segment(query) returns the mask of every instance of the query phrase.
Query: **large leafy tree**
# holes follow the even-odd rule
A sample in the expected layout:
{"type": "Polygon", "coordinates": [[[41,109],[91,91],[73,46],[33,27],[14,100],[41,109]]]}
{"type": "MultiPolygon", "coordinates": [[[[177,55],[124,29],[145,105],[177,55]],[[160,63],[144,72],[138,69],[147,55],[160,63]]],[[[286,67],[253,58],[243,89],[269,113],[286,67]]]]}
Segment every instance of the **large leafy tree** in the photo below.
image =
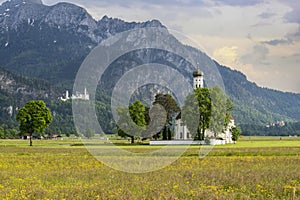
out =
{"type": "Polygon", "coordinates": [[[211,119],[211,101],[210,92],[208,88],[198,88],[194,90],[194,92],[188,95],[184,103],[184,105],[182,109],[182,119],[195,139],[199,140],[203,140],[204,136],[205,130],[209,128],[210,123],[211,119]]]}
{"type": "Polygon", "coordinates": [[[83,135],[89,139],[91,138],[95,135],[95,131],[91,129],[87,129],[83,135]]]}
{"type": "Polygon", "coordinates": [[[165,109],[166,115],[167,118],[163,128],[162,131],[163,140],[171,140],[171,133],[170,126],[172,123],[172,119],[174,116],[174,115],[179,113],[180,112],[180,108],[174,98],[169,94],[158,94],[155,96],[155,100],[153,104],[153,105],[157,105],[158,104],[162,106],[165,109]]]}
{"type": "Polygon", "coordinates": [[[131,139],[131,143],[134,143],[135,138],[142,138],[143,131],[144,131],[146,126],[145,113],[145,107],[142,102],[138,101],[136,101],[127,108],[123,107],[119,107],[117,110],[119,118],[117,125],[118,136],[119,135],[123,137],[130,137],[131,139]]]}
{"type": "Polygon", "coordinates": [[[234,142],[235,144],[238,139],[241,133],[241,130],[237,127],[233,127],[231,131],[232,133],[232,139],[234,142]]]}
{"type": "Polygon", "coordinates": [[[24,107],[20,109],[16,117],[16,119],[19,123],[19,128],[22,134],[29,134],[30,140],[30,146],[32,146],[32,135],[34,132],[38,132],[42,133],[48,127],[52,120],[52,114],[50,110],[46,105],[44,101],[40,100],[34,100],[27,102],[24,107]]]}
{"type": "Polygon", "coordinates": [[[223,132],[228,125],[231,116],[230,112],[233,108],[233,104],[227,95],[223,91],[219,86],[212,88],[198,88],[194,90],[194,92],[187,96],[182,111],[182,119],[196,139],[203,140],[204,136],[205,130],[209,129],[217,135],[218,133],[223,132]]]}
{"type": "Polygon", "coordinates": [[[133,103],[129,106],[129,113],[131,118],[135,124],[141,127],[145,127],[146,125],[145,114],[145,110],[146,110],[144,105],[141,101],[137,101],[133,103]]]}
{"type": "Polygon", "coordinates": [[[226,115],[224,123],[224,127],[226,128],[230,122],[230,118],[232,117],[231,110],[235,109],[234,108],[234,106],[232,102],[228,96],[227,95],[226,106],[226,115]]]}
{"type": "Polygon", "coordinates": [[[234,109],[233,108],[233,104],[229,98],[218,85],[215,87],[210,89],[211,107],[211,119],[209,129],[215,133],[216,138],[217,134],[223,132],[226,127],[227,127],[230,120],[230,115],[231,117],[230,110],[234,109]]]}

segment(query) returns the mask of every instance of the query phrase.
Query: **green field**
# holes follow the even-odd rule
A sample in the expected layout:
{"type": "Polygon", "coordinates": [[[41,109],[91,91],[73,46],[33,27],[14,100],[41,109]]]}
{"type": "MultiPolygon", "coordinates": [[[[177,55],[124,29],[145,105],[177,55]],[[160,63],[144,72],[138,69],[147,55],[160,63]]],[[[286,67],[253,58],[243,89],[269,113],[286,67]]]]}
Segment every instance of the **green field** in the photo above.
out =
{"type": "MultiPolygon", "coordinates": [[[[199,146],[191,146],[180,158],[170,165],[157,171],[140,174],[133,174],[117,171],[106,166],[93,157],[82,144],[80,140],[44,141],[33,141],[33,147],[28,146],[29,142],[22,140],[0,140],[0,199],[137,199],[300,199],[300,138],[261,137],[244,137],[236,144],[217,146],[204,158],[198,158],[199,146]]],[[[152,151],[159,148],[146,145],[118,145],[128,151],[139,152],[152,151]]],[[[174,146],[174,150],[182,147],[174,146]]],[[[107,147],[103,145],[99,149],[107,147]]]]}

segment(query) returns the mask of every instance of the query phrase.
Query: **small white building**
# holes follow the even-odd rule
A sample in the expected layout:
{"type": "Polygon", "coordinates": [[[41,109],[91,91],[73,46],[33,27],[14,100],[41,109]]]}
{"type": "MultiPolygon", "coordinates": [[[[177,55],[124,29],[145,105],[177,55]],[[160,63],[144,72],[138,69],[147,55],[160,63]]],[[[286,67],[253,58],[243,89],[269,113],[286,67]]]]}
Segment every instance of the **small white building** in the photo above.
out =
{"type": "Polygon", "coordinates": [[[73,95],[69,96],[69,91],[67,90],[65,94],[65,97],[60,97],[60,100],[65,101],[69,100],[70,99],[74,100],[75,99],[84,100],[88,100],[90,99],[89,94],[87,91],[86,87],[84,90],[84,93],[83,94],[77,91],[76,90],[75,94],[71,94],[73,95]]]}

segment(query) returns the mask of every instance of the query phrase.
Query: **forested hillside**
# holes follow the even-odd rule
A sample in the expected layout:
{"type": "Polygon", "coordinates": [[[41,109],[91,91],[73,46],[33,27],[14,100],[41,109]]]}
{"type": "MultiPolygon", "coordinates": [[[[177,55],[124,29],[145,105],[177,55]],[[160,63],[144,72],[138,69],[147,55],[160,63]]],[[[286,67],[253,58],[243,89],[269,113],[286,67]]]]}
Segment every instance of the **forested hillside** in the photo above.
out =
{"type": "Polygon", "coordinates": [[[227,95],[228,94],[235,105],[235,109],[233,113],[236,117],[236,121],[240,124],[250,124],[265,125],[268,123],[284,120],[285,121],[300,121],[300,94],[289,93],[260,87],[254,83],[248,81],[245,75],[238,71],[229,69],[228,67],[222,66],[216,63],[219,69],[223,79],[225,86],[227,95]]]}

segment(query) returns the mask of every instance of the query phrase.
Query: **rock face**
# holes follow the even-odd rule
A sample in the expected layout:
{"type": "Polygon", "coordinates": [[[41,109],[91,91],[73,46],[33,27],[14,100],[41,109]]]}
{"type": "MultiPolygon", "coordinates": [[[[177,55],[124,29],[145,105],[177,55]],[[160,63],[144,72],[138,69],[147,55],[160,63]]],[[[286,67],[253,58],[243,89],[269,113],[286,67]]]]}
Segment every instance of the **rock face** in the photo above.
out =
{"type": "Polygon", "coordinates": [[[31,79],[27,78],[17,75],[11,73],[5,70],[1,69],[0,70],[0,96],[3,94],[10,98],[19,98],[14,100],[14,102],[24,102],[31,99],[35,98],[46,99],[50,100],[54,98],[58,95],[54,93],[55,89],[48,83],[46,81],[35,79],[31,79]]]}
{"type": "Polygon", "coordinates": [[[87,37],[91,39],[93,42],[98,43],[103,39],[109,36],[117,33],[123,31],[138,27],[163,26],[159,21],[155,20],[142,23],[127,23],[119,19],[108,18],[106,15],[99,21],[94,20],[90,14],[85,9],[69,3],[61,3],[51,6],[43,5],[42,1],[38,0],[12,0],[3,3],[0,8],[0,27],[6,31],[11,30],[18,30],[22,24],[26,23],[31,26],[41,26],[46,24],[50,27],[72,31],[87,37]]]}
{"type": "Polygon", "coordinates": [[[139,23],[133,22],[129,23],[119,19],[115,19],[105,16],[97,22],[85,9],[69,3],[59,3],[52,6],[43,5],[41,1],[35,0],[11,0],[4,3],[0,7],[0,66],[5,68],[10,71],[22,74],[31,77],[36,77],[49,80],[54,83],[65,81],[73,80],[79,67],[83,60],[90,51],[93,48],[104,39],[114,34],[138,27],[164,27],[159,21],[155,20],[139,23]]]}

